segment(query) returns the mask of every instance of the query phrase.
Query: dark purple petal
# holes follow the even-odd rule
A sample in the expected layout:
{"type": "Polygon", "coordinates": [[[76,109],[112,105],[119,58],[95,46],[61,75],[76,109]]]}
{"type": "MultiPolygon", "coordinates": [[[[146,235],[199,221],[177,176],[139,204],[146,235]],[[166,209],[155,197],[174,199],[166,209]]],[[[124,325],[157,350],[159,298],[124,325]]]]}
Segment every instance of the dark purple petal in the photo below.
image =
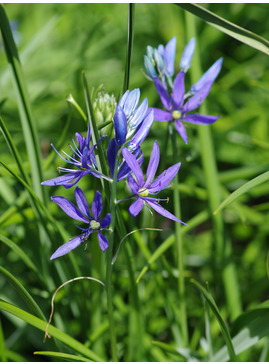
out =
{"type": "MultiPolygon", "coordinates": [[[[122,164],[118,173],[118,177],[117,180],[119,181],[128,176],[131,172],[131,170],[127,164],[125,160],[122,164]]],[[[140,147],[136,149],[133,154],[136,159],[140,167],[142,165],[143,161],[144,158],[143,153],[140,147]]]]}
{"type": "Polygon", "coordinates": [[[175,124],[176,129],[182,138],[186,145],[187,143],[188,145],[188,139],[185,127],[181,121],[176,119],[175,124]]]}
{"type": "Polygon", "coordinates": [[[52,260],[59,257],[64,255],[68,253],[72,250],[74,249],[83,242],[83,238],[80,236],[78,236],[70,240],[61,246],[54,252],[50,258],[50,260],[52,260]]]}
{"type": "Polygon", "coordinates": [[[180,63],[180,68],[185,72],[189,69],[192,59],[195,48],[195,38],[191,38],[191,39],[186,46],[183,52],[182,57],[180,63]]]}
{"type": "Polygon", "coordinates": [[[131,174],[130,174],[127,179],[129,187],[130,187],[131,191],[135,194],[137,194],[139,189],[140,188],[135,180],[132,176],[131,174]]]}
{"type": "Polygon", "coordinates": [[[140,198],[138,198],[135,202],[130,205],[129,210],[130,214],[134,217],[138,215],[142,209],[143,207],[143,200],[140,198]]]}
{"type": "Polygon", "coordinates": [[[183,104],[184,100],[185,87],[184,85],[185,73],[184,71],[180,71],[182,72],[178,73],[175,79],[173,89],[172,95],[173,103],[174,103],[173,108],[176,110],[180,110],[183,104]]]}
{"type": "Polygon", "coordinates": [[[98,231],[98,238],[100,247],[103,252],[107,249],[109,245],[108,241],[105,236],[100,233],[100,231],[98,231]]]}
{"type": "Polygon", "coordinates": [[[89,207],[85,196],[82,190],[77,186],[75,189],[74,193],[77,205],[80,211],[85,215],[91,219],[93,219],[90,214],[89,209],[89,207]]]}
{"type": "Polygon", "coordinates": [[[223,58],[221,57],[208,69],[200,79],[198,82],[193,85],[192,84],[191,91],[194,93],[198,92],[201,89],[205,86],[208,82],[212,84],[214,82],[220,71],[222,66],[223,58]]]}
{"type": "Polygon", "coordinates": [[[122,151],[122,154],[126,162],[132,171],[136,178],[137,182],[139,186],[142,186],[144,182],[143,174],[141,169],[137,161],[133,155],[129,152],[127,148],[124,147],[122,151]]]}
{"type": "Polygon", "coordinates": [[[92,213],[95,220],[98,221],[102,210],[102,197],[101,193],[97,190],[95,194],[95,196],[92,205],[92,213]]]}
{"type": "Polygon", "coordinates": [[[182,109],[182,114],[192,111],[199,107],[200,105],[204,100],[207,96],[210,91],[212,84],[213,83],[206,83],[208,84],[204,85],[202,89],[198,91],[195,95],[188,99],[182,109]]]}
{"type": "Polygon", "coordinates": [[[159,94],[161,101],[166,110],[169,111],[172,109],[172,102],[170,97],[167,91],[163,86],[160,80],[156,77],[155,77],[154,81],[156,89],[159,94]]]}
{"type": "Polygon", "coordinates": [[[147,187],[153,179],[157,170],[159,163],[160,156],[160,152],[159,147],[157,141],[155,141],[153,147],[151,154],[149,163],[147,169],[147,178],[145,183],[144,186],[147,187]]]}
{"type": "Polygon", "coordinates": [[[91,133],[90,124],[89,122],[87,133],[86,140],[86,146],[88,150],[89,148],[91,136],[91,133]]]}
{"type": "Polygon", "coordinates": [[[174,36],[167,44],[165,47],[164,52],[164,57],[166,64],[166,72],[169,74],[167,75],[173,76],[174,72],[174,63],[176,48],[176,37],[174,36]]]}
{"type": "Polygon", "coordinates": [[[109,213],[101,220],[100,224],[102,228],[106,228],[110,225],[111,221],[111,214],[109,213]]]}
{"type": "Polygon", "coordinates": [[[169,112],[156,108],[149,108],[149,110],[153,110],[154,114],[154,120],[157,121],[169,121],[173,120],[172,114],[169,112]]]}
{"type": "Polygon", "coordinates": [[[200,114],[194,113],[196,114],[188,114],[184,116],[183,120],[187,122],[189,122],[195,124],[211,124],[215,122],[219,117],[219,116],[202,115],[200,114]]]}
{"type": "Polygon", "coordinates": [[[107,157],[110,173],[113,178],[115,164],[117,152],[117,145],[114,137],[110,142],[107,151],[107,157]]]}
{"type": "Polygon", "coordinates": [[[59,206],[67,215],[76,220],[84,222],[89,224],[89,220],[84,217],[80,211],[76,208],[74,204],[70,202],[67,198],[60,196],[53,196],[52,195],[51,200],[59,205],[59,206]]]}
{"type": "Polygon", "coordinates": [[[124,144],[126,140],[127,128],[127,121],[125,113],[122,108],[118,106],[116,109],[113,120],[114,120],[115,137],[116,141],[120,146],[124,144]]]}
{"type": "Polygon", "coordinates": [[[177,174],[180,167],[181,163],[178,163],[170,167],[159,175],[153,182],[149,188],[148,186],[149,193],[155,193],[160,191],[166,188],[174,178],[176,174],[177,174]]]}
{"type": "Polygon", "coordinates": [[[165,209],[160,205],[156,202],[154,202],[145,198],[145,199],[150,206],[158,213],[162,215],[167,218],[177,222],[179,222],[185,225],[187,225],[187,224],[178,219],[178,218],[171,213],[165,209]]]}
{"type": "Polygon", "coordinates": [[[81,152],[84,146],[85,138],[79,133],[75,133],[76,138],[79,145],[79,149],[81,152]]]}
{"type": "Polygon", "coordinates": [[[132,151],[136,150],[145,139],[147,136],[149,132],[152,125],[154,118],[154,114],[152,109],[144,120],[142,124],[140,125],[138,130],[137,130],[132,138],[128,144],[128,149],[132,151]]]}

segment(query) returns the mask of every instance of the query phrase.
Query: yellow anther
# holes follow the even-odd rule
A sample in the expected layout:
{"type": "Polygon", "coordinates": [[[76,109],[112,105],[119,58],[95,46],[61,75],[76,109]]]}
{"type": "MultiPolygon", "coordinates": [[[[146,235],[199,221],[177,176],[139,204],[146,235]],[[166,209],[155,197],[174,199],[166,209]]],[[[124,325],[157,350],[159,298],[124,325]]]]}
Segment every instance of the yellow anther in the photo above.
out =
{"type": "Polygon", "coordinates": [[[172,113],[172,117],[175,119],[179,119],[181,116],[182,115],[180,111],[178,110],[174,110],[172,113]]]}
{"type": "Polygon", "coordinates": [[[100,228],[100,223],[94,220],[91,220],[90,225],[91,228],[95,230],[100,228]]]}
{"type": "Polygon", "coordinates": [[[138,192],[139,196],[143,197],[147,197],[149,193],[148,189],[144,188],[141,188],[138,192]]]}

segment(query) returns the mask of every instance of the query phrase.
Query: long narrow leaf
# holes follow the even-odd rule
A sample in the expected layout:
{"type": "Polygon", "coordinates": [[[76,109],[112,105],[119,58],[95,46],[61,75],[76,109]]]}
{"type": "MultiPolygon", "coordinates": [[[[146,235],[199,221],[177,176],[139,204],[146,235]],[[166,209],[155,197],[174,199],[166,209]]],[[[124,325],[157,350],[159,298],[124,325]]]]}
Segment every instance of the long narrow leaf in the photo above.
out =
{"type": "Polygon", "coordinates": [[[181,3],[179,4],[175,4],[186,10],[223,32],[236,39],[241,42],[269,55],[269,41],[252,32],[241,27],[207,10],[201,6],[196,4],[181,3]]]}
{"type": "Polygon", "coordinates": [[[134,22],[135,4],[130,2],[129,6],[128,25],[128,30],[127,49],[127,53],[126,57],[125,70],[124,79],[123,94],[129,87],[130,75],[131,61],[133,44],[134,36],[134,22]]]}
{"type": "Polygon", "coordinates": [[[237,361],[237,359],[233,345],[229,331],[227,326],[220,314],[217,306],[213,298],[204,287],[201,286],[198,282],[191,278],[190,282],[194,284],[203,295],[213,312],[221,328],[227,347],[227,348],[229,355],[231,361],[237,361]]]}
{"type": "Polygon", "coordinates": [[[216,214],[221,210],[226,207],[241,196],[253,188],[268,180],[269,180],[269,172],[266,172],[249,181],[240,187],[236,190],[228,197],[222,202],[214,212],[214,214],[216,214]]]}
{"type": "MultiPolygon", "coordinates": [[[[58,329],[51,325],[48,328],[48,335],[52,336],[65,344],[79,353],[86,356],[88,358],[95,361],[105,361],[97,355],[92,351],[75,339],[58,329]]],[[[46,331],[47,323],[33,315],[32,315],[25,311],[16,307],[16,306],[10,304],[2,301],[0,301],[0,309],[10,313],[15,316],[35,327],[44,332],[46,331]]]]}
{"type": "Polygon", "coordinates": [[[80,361],[83,362],[89,362],[89,359],[84,357],[59,352],[43,351],[38,351],[33,353],[36,355],[40,355],[45,356],[58,358],[70,361],[76,362],[80,361]]]}

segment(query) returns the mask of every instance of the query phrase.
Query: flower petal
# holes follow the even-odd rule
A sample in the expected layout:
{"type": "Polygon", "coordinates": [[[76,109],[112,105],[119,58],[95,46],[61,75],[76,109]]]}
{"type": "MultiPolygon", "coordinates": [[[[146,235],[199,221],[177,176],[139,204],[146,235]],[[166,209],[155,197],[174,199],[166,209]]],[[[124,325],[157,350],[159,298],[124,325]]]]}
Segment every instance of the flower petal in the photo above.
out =
{"type": "Polygon", "coordinates": [[[95,196],[92,205],[92,212],[94,219],[94,220],[98,221],[100,215],[102,211],[102,197],[101,193],[97,190],[95,194],[95,196]]]}
{"type": "Polygon", "coordinates": [[[149,163],[147,169],[147,178],[145,183],[144,186],[147,187],[153,179],[154,177],[159,164],[160,156],[160,152],[159,147],[157,141],[155,141],[153,146],[151,154],[149,163]]]}
{"type": "Polygon", "coordinates": [[[117,152],[117,145],[114,137],[110,142],[107,151],[107,157],[110,173],[113,178],[115,164],[117,152]]]}
{"type": "Polygon", "coordinates": [[[77,236],[59,247],[52,255],[50,258],[50,260],[52,260],[59,257],[64,255],[68,253],[72,250],[76,248],[78,246],[83,242],[83,238],[81,236],[77,236]]]}
{"type": "Polygon", "coordinates": [[[59,205],[59,206],[67,215],[76,220],[84,222],[89,224],[89,220],[84,217],[80,211],[76,208],[74,204],[70,202],[67,198],[60,196],[53,196],[52,195],[51,200],[59,205]]]}
{"type": "Polygon", "coordinates": [[[122,151],[122,154],[126,162],[132,171],[136,178],[138,185],[141,186],[143,185],[144,180],[142,171],[137,161],[133,155],[128,150],[125,146],[122,151]]]}
{"type": "Polygon", "coordinates": [[[172,95],[173,103],[174,103],[173,108],[176,110],[180,110],[183,104],[184,100],[185,87],[184,85],[185,73],[184,71],[180,71],[182,72],[178,73],[175,79],[173,89],[172,95]]]}
{"type": "Polygon", "coordinates": [[[154,114],[154,120],[157,121],[169,121],[173,120],[172,114],[169,112],[156,108],[149,108],[149,110],[153,110],[154,114]]]}
{"type": "Polygon", "coordinates": [[[114,120],[115,137],[116,141],[120,146],[124,144],[126,139],[127,129],[127,121],[125,113],[122,108],[118,106],[116,109],[113,120],[114,120]]]}
{"type": "Polygon", "coordinates": [[[203,115],[195,113],[196,114],[189,114],[185,115],[183,119],[184,121],[189,122],[195,124],[211,124],[215,122],[220,116],[203,115]]]}
{"type": "Polygon", "coordinates": [[[138,105],[140,97],[140,91],[137,87],[137,89],[135,89],[130,92],[129,93],[123,107],[124,112],[126,115],[127,119],[129,118],[134,111],[138,105]]]}
{"type": "Polygon", "coordinates": [[[139,189],[140,188],[135,180],[132,176],[131,174],[130,174],[127,179],[129,187],[130,187],[131,191],[135,194],[137,194],[139,189]]]}
{"type": "Polygon", "coordinates": [[[109,245],[108,241],[105,236],[100,233],[100,231],[98,231],[98,238],[100,247],[103,252],[107,249],[109,245]]]}
{"type": "Polygon", "coordinates": [[[166,217],[167,218],[177,222],[179,222],[185,225],[187,225],[187,224],[178,219],[178,218],[171,213],[165,209],[160,205],[156,202],[154,202],[145,198],[146,202],[158,213],[166,217]]]}
{"type": "Polygon", "coordinates": [[[146,72],[148,76],[151,80],[155,80],[154,79],[157,75],[154,67],[150,59],[146,54],[144,57],[144,65],[146,72]]]}
{"type": "Polygon", "coordinates": [[[223,61],[223,58],[221,57],[205,72],[198,82],[191,86],[191,90],[194,94],[195,93],[202,89],[205,85],[208,82],[212,84],[215,80],[219,73],[221,69],[223,61]]]}
{"type": "MultiPolygon", "coordinates": [[[[125,160],[121,165],[118,174],[117,180],[119,181],[123,179],[128,176],[131,172],[131,170],[127,164],[125,160]]],[[[136,159],[140,167],[142,165],[144,156],[143,157],[143,153],[140,147],[138,147],[134,152],[133,154],[136,159]]]]}
{"type": "Polygon", "coordinates": [[[198,91],[195,95],[188,99],[182,109],[182,114],[192,111],[199,107],[204,100],[207,96],[210,91],[212,84],[213,83],[209,82],[203,86],[203,88],[198,91]]]}
{"type": "Polygon", "coordinates": [[[111,214],[109,213],[101,220],[100,224],[102,228],[106,228],[110,225],[111,221],[111,214]]]}
{"type": "Polygon", "coordinates": [[[129,94],[129,90],[127,90],[122,96],[119,101],[118,104],[118,106],[122,108],[123,110],[124,104],[129,94]]]}
{"type": "Polygon", "coordinates": [[[173,76],[174,72],[174,64],[176,48],[176,37],[174,36],[166,45],[164,51],[164,57],[166,64],[166,72],[169,74],[167,75],[173,76]]]}
{"type": "Polygon", "coordinates": [[[192,59],[195,48],[195,38],[191,38],[184,50],[182,56],[180,63],[180,68],[185,72],[189,69],[192,59]]]}
{"type": "Polygon", "coordinates": [[[75,171],[74,169],[74,172],[70,173],[50,179],[50,180],[43,181],[41,184],[42,185],[52,186],[61,185],[65,184],[71,181],[75,178],[79,176],[82,172],[80,171],[75,171]]]}
{"type": "Polygon", "coordinates": [[[135,111],[133,116],[128,123],[130,128],[137,128],[141,123],[145,117],[148,109],[148,101],[146,97],[135,111]]]}
{"type": "Polygon", "coordinates": [[[93,219],[90,214],[89,209],[89,207],[85,196],[82,190],[77,186],[75,189],[74,193],[77,205],[80,211],[85,215],[91,219],[93,219]]]}
{"type": "Polygon", "coordinates": [[[167,91],[163,86],[160,80],[156,77],[155,77],[154,81],[156,90],[159,94],[161,101],[166,110],[168,111],[172,109],[172,102],[170,97],[167,91]]]}
{"type": "Polygon", "coordinates": [[[181,121],[176,119],[175,124],[176,129],[182,138],[186,145],[187,143],[188,145],[188,139],[185,127],[181,121]]]}
{"type": "Polygon", "coordinates": [[[163,172],[156,178],[148,189],[150,194],[158,192],[168,187],[170,183],[174,178],[176,174],[177,174],[180,167],[181,163],[176,163],[178,164],[173,165],[163,172]]]}
{"type": "Polygon", "coordinates": [[[128,149],[132,151],[135,151],[145,139],[147,136],[150,130],[154,119],[154,115],[153,110],[151,110],[137,130],[128,144],[128,149]]]}
{"type": "Polygon", "coordinates": [[[138,215],[142,209],[143,207],[143,200],[140,198],[138,198],[135,202],[130,205],[129,210],[130,214],[134,217],[138,215]]]}

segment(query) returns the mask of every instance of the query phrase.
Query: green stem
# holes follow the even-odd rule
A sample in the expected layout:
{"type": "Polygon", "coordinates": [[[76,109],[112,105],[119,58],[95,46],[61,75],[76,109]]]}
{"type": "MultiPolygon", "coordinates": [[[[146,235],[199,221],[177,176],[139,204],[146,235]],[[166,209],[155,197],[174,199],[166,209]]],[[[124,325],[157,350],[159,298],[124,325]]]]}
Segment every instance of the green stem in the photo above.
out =
{"type": "MultiPolygon", "coordinates": [[[[184,347],[188,347],[188,343],[189,339],[188,335],[187,316],[186,310],[185,289],[184,264],[184,252],[181,227],[181,224],[176,222],[175,225],[175,234],[177,250],[178,268],[179,273],[178,282],[179,300],[180,320],[182,335],[182,341],[184,347]]],[[[180,198],[179,187],[178,175],[177,174],[173,181],[174,188],[173,189],[174,212],[176,217],[181,218],[180,198]]],[[[177,158],[178,154],[178,149],[177,145],[176,134],[174,130],[170,130],[171,135],[173,152],[173,156],[177,158]]],[[[172,125],[170,122],[168,128],[172,129],[172,125]]]]}
{"type": "Polygon", "coordinates": [[[136,4],[133,3],[129,4],[128,24],[128,31],[127,50],[126,61],[125,70],[124,81],[123,90],[123,94],[129,87],[130,71],[133,42],[134,36],[134,21],[135,5],[136,4]]]}

